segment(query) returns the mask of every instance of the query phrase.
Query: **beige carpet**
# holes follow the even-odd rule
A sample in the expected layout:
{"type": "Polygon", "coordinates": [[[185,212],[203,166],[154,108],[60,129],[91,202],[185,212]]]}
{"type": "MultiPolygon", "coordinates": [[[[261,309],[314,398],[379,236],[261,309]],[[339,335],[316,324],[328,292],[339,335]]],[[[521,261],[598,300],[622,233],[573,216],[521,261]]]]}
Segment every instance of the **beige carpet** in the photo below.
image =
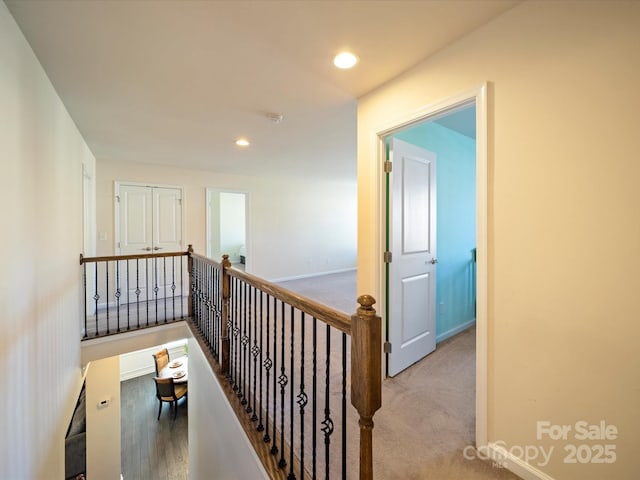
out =
{"type": "MultiPolygon", "coordinates": [[[[513,479],[519,478],[503,468],[494,467],[490,462],[464,459],[463,451],[466,446],[473,445],[475,426],[475,328],[471,328],[439,344],[435,352],[395,377],[383,381],[383,406],[374,419],[374,478],[379,479],[436,479],[440,480],[513,479]]],[[[356,287],[355,272],[343,273],[280,283],[284,287],[349,313],[355,310],[356,287]]],[[[350,442],[357,442],[357,437],[349,427],[350,442]]],[[[349,477],[354,477],[353,464],[349,464],[349,477]]]]}

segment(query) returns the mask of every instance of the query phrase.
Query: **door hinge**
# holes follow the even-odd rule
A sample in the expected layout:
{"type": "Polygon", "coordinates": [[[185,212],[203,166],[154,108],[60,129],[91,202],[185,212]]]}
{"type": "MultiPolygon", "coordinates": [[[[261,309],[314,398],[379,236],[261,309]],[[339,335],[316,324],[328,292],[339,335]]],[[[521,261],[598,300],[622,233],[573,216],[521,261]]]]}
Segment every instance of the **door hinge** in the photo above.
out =
{"type": "Polygon", "coordinates": [[[390,160],[386,160],[383,167],[385,173],[391,173],[392,171],[392,163],[390,160]]]}
{"type": "Polygon", "coordinates": [[[383,255],[384,264],[385,263],[391,263],[392,261],[392,252],[388,251],[385,251],[383,255]]]}
{"type": "Polygon", "coordinates": [[[392,346],[391,342],[384,342],[383,346],[383,350],[385,354],[389,354],[392,353],[392,346]]]}
{"type": "Polygon", "coordinates": [[[117,242],[117,248],[120,249],[121,247],[121,242],[117,242]]]}
{"type": "Polygon", "coordinates": [[[180,198],[178,198],[178,202],[181,207],[182,205],[182,199],[180,198]]]}
{"type": "Polygon", "coordinates": [[[120,203],[120,197],[119,195],[115,195],[117,196],[115,197],[117,202],[120,203]]]}

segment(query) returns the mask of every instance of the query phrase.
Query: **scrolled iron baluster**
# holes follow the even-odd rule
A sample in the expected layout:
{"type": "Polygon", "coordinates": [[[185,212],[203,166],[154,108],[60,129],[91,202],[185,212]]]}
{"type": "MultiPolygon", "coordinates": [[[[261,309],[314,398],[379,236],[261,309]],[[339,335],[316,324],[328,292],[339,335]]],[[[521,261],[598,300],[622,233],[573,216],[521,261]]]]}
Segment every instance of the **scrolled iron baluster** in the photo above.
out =
{"type": "Polygon", "coordinates": [[[305,381],[304,377],[305,369],[305,324],[306,322],[305,313],[301,311],[301,328],[300,351],[300,385],[296,403],[299,407],[300,419],[300,466],[301,478],[304,478],[304,422],[305,408],[308,402],[308,397],[305,391],[305,381]]]}
{"type": "Polygon", "coordinates": [[[240,342],[242,346],[240,365],[240,369],[241,373],[240,378],[240,390],[237,397],[241,398],[241,405],[247,405],[246,390],[247,364],[247,346],[249,341],[246,330],[248,309],[247,308],[247,291],[248,285],[242,281],[243,288],[241,288],[241,297],[242,319],[241,327],[242,329],[242,334],[240,338],[240,342]]]}
{"type": "Polygon", "coordinates": [[[253,321],[253,344],[251,350],[251,354],[253,358],[253,386],[250,390],[252,397],[252,404],[248,405],[247,412],[252,414],[250,420],[253,422],[259,420],[256,412],[257,404],[257,359],[260,352],[257,341],[257,325],[258,321],[257,314],[258,316],[257,301],[257,291],[255,287],[251,287],[252,298],[253,302],[253,314],[251,318],[253,321]]]}
{"type": "Polygon", "coordinates": [[[98,291],[98,264],[96,261],[94,270],[95,278],[95,287],[94,294],[93,298],[95,303],[95,326],[96,336],[99,336],[98,318],[99,314],[98,309],[98,302],[100,298],[98,291]]]}
{"type": "Polygon", "coordinates": [[[270,452],[271,454],[276,455],[279,450],[276,444],[277,440],[276,428],[277,422],[276,423],[277,415],[277,381],[278,381],[276,373],[277,369],[277,301],[274,297],[273,321],[274,319],[273,342],[273,366],[274,370],[273,381],[273,404],[274,410],[273,410],[272,433],[272,446],[270,452]]]}
{"type": "Polygon", "coordinates": [[[109,261],[105,262],[105,270],[106,280],[105,284],[106,290],[105,298],[106,314],[106,334],[108,335],[110,334],[109,317],[109,310],[108,306],[109,302],[109,261]]]}
{"type": "MultiPolygon", "coordinates": [[[[259,373],[259,410],[258,423],[256,429],[258,432],[262,432],[264,430],[264,426],[262,422],[263,400],[263,372],[261,367],[259,373]]],[[[259,358],[258,363],[261,365],[263,361],[262,359],[263,343],[263,293],[264,292],[260,291],[259,310],[260,324],[259,328],[260,334],[260,342],[258,350],[259,352],[259,358]]],[[[254,409],[254,415],[255,413],[255,407],[254,409]]]]}
{"type": "Polygon", "coordinates": [[[346,478],[346,465],[347,460],[346,456],[347,448],[347,389],[347,335],[343,331],[342,336],[342,419],[342,433],[342,478],[346,478]]]}
{"type": "MultiPolygon", "coordinates": [[[[295,480],[296,478],[294,471],[294,421],[294,390],[293,386],[295,381],[294,360],[295,354],[294,336],[295,330],[295,314],[294,307],[290,306],[290,333],[289,331],[290,338],[290,380],[291,386],[289,389],[290,403],[289,407],[290,415],[290,450],[289,469],[288,480],[295,480]]],[[[301,424],[301,431],[302,429],[302,422],[301,424]]]]}
{"type": "Polygon", "coordinates": [[[324,433],[325,453],[325,478],[329,480],[330,460],[330,448],[331,436],[334,430],[334,424],[330,414],[330,365],[331,343],[331,328],[327,323],[326,328],[326,348],[325,381],[325,397],[324,420],[321,422],[323,426],[320,430],[324,433]]]}
{"type": "MultiPolygon", "coordinates": [[[[270,383],[270,370],[273,364],[270,356],[270,301],[271,297],[266,294],[266,356],[263,364],[265,369],[266,385],[265,399],[266,401],[266,426],[263,426],[265,430],[265,434],[263,439],[265,443],[269,443],[271,440],[269,433],[268,423],[270,407],[269,395],[270,383]]],[[[262,421],[259,423],[262,425],[262,421]]]]}
{"type": "Polygon", "coordinates": [[[313,348],[312,353],[312,364],[313,368],[312,381],[312,478],[316,479],[317,465],[317,386],[317,320],[314,316],[313,320],[312,339],[313,348]]]}
{"type": "Polygon", "coordinates": [[[115,294],[116,300],[116,305],[117,327],[117,332],[121,332],[120,325],[120,297],[121,295],[120,284],[119,263],[116,259],[116,290],[115,294]]]}
{"type": "Polygon", "coordinates": [[[288,383],[288,378],[286,374],[285,361],[285,303],[281,301],[281,370],[280,368],[281,373],[278,379],[278,382],[280,386],[280,396],[281,394],[280,403],[280,436],[281,456],[278,465],[281,469],[288,465],[284,457],[284,436],[285,432],[284,425],[285,397],[285,388],[288,383]]]}

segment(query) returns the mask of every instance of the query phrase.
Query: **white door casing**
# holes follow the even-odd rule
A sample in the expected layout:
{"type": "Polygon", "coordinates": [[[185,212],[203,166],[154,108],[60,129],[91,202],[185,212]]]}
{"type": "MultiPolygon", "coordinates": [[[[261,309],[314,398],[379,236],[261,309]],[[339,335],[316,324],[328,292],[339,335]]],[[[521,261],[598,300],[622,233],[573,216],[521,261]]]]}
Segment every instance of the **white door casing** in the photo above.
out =
{"type": "Polygon", "coordinates": [[[389,242],[391,257],[389,268],[389,339],[392,346],[388,366],[389,375],[394,376],[436,349],[435,317],[436,258],[436,155],[429,151],[396,139],[391,139],[390,158],[392,166],[389,196],[389,242]]]}

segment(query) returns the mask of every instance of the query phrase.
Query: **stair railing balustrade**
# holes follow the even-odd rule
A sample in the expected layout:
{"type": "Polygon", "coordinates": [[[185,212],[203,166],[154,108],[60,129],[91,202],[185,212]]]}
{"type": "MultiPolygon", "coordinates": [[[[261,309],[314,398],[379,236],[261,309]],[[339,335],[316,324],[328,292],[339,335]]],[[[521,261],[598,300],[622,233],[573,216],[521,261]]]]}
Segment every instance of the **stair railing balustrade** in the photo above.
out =
{"type": "Polygon", "coordinates": [[[351,465],[359,465],[359,479],[373,478],[372,445],[373,416],[381,405],[381,320],[373,308],[375,300],[366,294],[358,298],[359,307],[354,315],[350,316],[232,267],[226,254],[220,263],[193,253],[190,246],[188,264],[190,276],[189,324],[203,349],[208,350],[214,371],[226,386],[227,394],[251,442],[271,477],[290,480],[306,478],[346,478],[351,465]],[[359,429],[360,442],[348,442],[348,434],[356,435],[359,429]],[[350,403],[356,409],[347,406],[347,391],[350,382],[350,403]]]}
{"type": "Polygon", "coordinates": [[[84,340],[135,330],[186,319],[188,312],[187,300],[189,295],[187,262],[188,252],[168,252],[148,254],[92,257],[80,256],[80,261],[84,291],[84,320],[82,338],[84,340]]]}

